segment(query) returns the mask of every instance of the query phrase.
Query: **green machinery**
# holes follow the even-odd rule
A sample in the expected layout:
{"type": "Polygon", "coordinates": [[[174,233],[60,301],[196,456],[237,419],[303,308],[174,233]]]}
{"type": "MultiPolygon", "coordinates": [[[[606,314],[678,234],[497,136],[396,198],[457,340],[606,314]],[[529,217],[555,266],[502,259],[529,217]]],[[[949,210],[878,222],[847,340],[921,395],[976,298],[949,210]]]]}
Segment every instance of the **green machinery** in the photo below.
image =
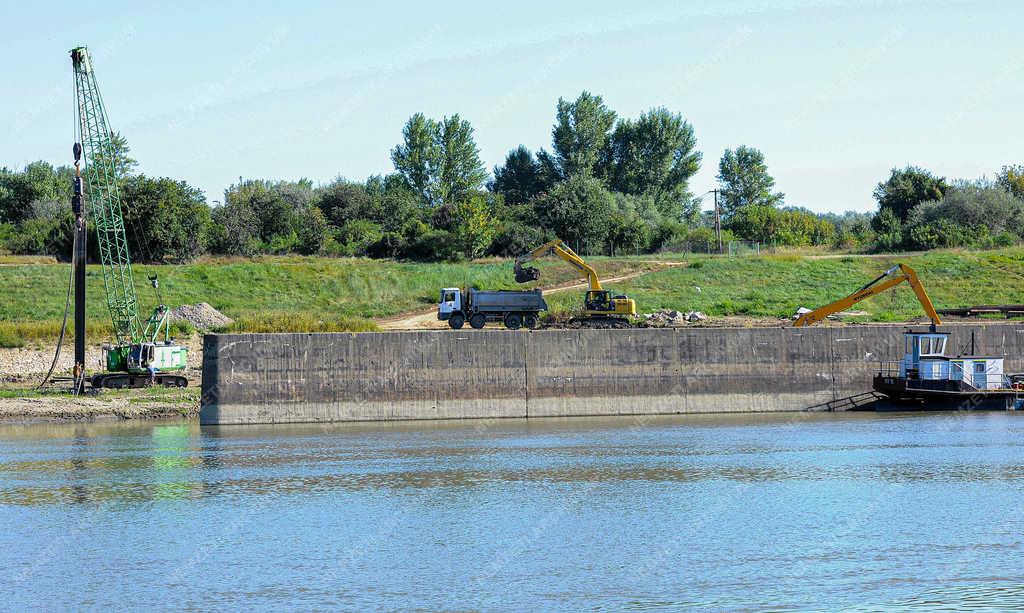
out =
{"type": "MultiPolygon", "coordinates": [[[[98,87],[90,55],[85,46],[72,49],[79,141],[74,148],[76,170],[83,152],[85,160],[84,178],[86,190],[83,194],[80,178],[76,178],[77,216],[84,221],[83,195],[96,236],[106,298],[117,342],[103,346],[107,371],[96,374],[90,379],[94,388],[140,387],[151,384],[180,387],[187,386],[187,378],[177,373],[185,370],[187,362],[187,348],[172,342],[169,335],[167,307],[160,303],[145,322],[141,321],[132,271],[115,163],[115,150],[105,108],[98,87]]],[[[84,290],[81,303],[76,298],[76,321],[80,318],[84,323],[84,290]]],[[[150,277],[154,288],[159,287],[156,278],[150,277]]],[[[76,331],[76,335],[84,334],[84,326],[76,331]]]]}

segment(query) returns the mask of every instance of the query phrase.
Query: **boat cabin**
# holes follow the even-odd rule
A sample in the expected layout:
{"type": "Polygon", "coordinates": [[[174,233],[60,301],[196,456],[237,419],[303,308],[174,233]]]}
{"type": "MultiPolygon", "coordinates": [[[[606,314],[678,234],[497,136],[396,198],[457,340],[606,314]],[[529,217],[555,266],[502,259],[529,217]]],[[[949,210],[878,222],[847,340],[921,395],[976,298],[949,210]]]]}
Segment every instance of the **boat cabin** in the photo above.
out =
{"type": "Polygon", "coordinates": [[[999,389],[1004,387],[1003,357],[977,356],[951,356],[947,353],[949,334],[944,332],[921,332],[909,331],[904,334],[905,352],[899,366],[899,377],[907,380],[962,382],[966,388],[982,389],[999,389]]]}

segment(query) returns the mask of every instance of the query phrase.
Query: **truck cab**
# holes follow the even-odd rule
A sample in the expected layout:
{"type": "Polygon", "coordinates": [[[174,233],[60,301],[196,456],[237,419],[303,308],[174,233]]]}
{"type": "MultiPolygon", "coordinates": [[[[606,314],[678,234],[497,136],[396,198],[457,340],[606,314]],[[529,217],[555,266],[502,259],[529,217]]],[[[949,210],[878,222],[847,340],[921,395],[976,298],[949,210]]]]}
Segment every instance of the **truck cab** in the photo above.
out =
{"type": "Polygon", "coordinates": [[[460,288],[442,288],[440,292],[438,312],[438,319],[442,321],[448,321],[454,313],[462,315],[463,311],[462,302],[462,294],[460,288]]]}

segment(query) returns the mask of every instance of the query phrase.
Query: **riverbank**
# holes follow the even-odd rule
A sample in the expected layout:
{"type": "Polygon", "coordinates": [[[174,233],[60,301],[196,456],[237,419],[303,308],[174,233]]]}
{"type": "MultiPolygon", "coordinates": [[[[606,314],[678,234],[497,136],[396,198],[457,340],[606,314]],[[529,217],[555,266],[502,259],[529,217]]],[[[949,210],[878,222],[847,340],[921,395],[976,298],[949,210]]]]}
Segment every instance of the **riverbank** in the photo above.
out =
{"type": "MultiPolygon", "coordinates": [[[[461,263],[419,263],[347,258],[269,256],[251,259],[206,259],[184,265],[134,266],[141,302],[148,308],[156,299],[140,280],[158,273],[163,303],[173,306],[206,302],[235,322],[216,331],[241,333],[367,331],[396,328],[414,329],[436,325],[431,317],[441,287],[474,287],[490,289],[530,289],[538,286],[550,292],[549,306],[553,314],[566,315],[581,305],[580,273],[556,258],[540,261],[542,280],[524,285],[515,284],[512,260],[495,258],[461,263]]],[[[846,295],[899,261],[915,268],[937,308],[1018,302],[1024,290],[1024,248],[994,251],[935,251],[926,253],[865,255],[848,254],[774,255],[748,257],[684,254],[656,254],[626,257],[587,257],[612,290],[635,298],[640,314],[668,310],[703,312],[717,322],[728,318],[785,321],[799,306],[814,308],[846,295]]],[[[0,347],[52,346],[60,328],[67,285],[68,265],[28,261],[0,267],[0,347]]],[[[898,323],[922,314],[913,292],[905,286],[882,298],[861,302],[849,321],[898,323]]],[[[89,332],[95,340],[112,337],[99,270],[90,266],[88,285],[89,332]]],[[[174,335],[187,336],[192,327],[179,324],[174,335]]],[[[0,363],[0,373],[12,372],[0,363]]]]}
{"type": "Polygon", "coordinates": [[[0,389],[0,422],[17,423],[50,422],[54,423],[168,419],[197,419],[199,406],[199,387],[180,389],[169,389],[157,388],[133,390],[105,390],[99,393],[73,396],[63,390],[41,392],[24,389],[0,389]]]}
{"type": "MultiPolygon", "coordinates": [[[[54,348],[37,344],[30,347],[8,348],[0,349],[0,422],[66,422],[181,418],[196,419],[198,415],[202,357],[202,342],[199,334],[179,340],[189,348],[188,367],[185,372],[190,387],[183,389],[156,388],[131,390],[105,390],[75,397],[70,394],[70,384],[58,381],[50,384],[43,390],[36,390],[52,364],[54,348]]],[[[54,373],[58,376],[68,377],[73,365],[73,348],[69,343],[63,348],[54,373]]],[[[92,368],[99,368],[102,360],[102,345],[87,346],[87,363],[92,368]]]]}

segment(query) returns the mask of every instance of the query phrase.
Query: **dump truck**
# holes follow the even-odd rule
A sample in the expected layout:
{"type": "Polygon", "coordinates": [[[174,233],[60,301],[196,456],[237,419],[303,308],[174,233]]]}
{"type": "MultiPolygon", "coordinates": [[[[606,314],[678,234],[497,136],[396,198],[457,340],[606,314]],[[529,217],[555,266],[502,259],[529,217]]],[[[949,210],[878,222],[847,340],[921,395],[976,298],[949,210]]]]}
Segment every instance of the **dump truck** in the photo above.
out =
{"type": "Polygon", "coordinates": [[[459,330],[467,321],[474,330],[484,328],[487,322],[502,322],[506,328],[514,330],[523,327],[534,329],[539,325],[539,313],[548,309],[541,290],[521,291],[512,291],[508,290],[490,291],[471,289],[465,291],[458,288],[443,288],[440,293],[438,312],[438,320],[447,321],[450,328],[459,330]]]}

